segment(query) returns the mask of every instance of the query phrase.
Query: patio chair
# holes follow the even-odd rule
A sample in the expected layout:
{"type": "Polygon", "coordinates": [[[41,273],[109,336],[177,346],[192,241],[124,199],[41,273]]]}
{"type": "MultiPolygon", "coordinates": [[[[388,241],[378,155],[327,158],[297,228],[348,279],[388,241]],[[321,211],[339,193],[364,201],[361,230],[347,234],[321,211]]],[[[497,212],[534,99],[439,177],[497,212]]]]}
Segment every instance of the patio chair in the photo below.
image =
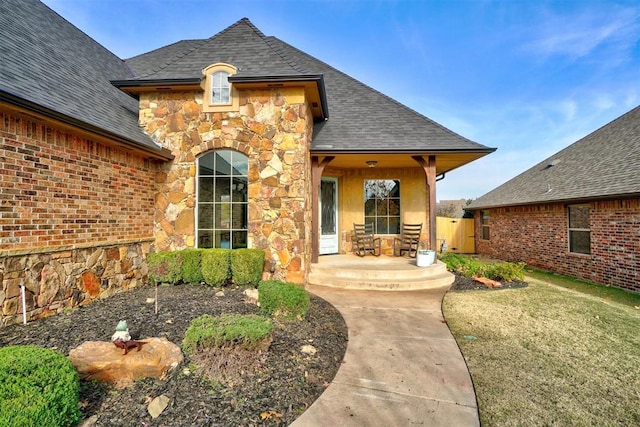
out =
{"type": "Polygon", "coordinates": [[[394,238],[394,251],[393,249],[394,256],[402,256],[403,252],[408,252],[410,257],[415,258],[416,256],[419,244],[422,226],[422,223],[418,224],[409,224],[403,223],[401,229],[401,236],[394,238]]]}
{"type": "Polygon", "coordinates": [[[359,256],[363,257],[368,252],[375,256],[379,256],[381,252],[381,239],[374,236],[373,228],[373,224],[354,224],[354,231],[355,253],[359,256]]]}

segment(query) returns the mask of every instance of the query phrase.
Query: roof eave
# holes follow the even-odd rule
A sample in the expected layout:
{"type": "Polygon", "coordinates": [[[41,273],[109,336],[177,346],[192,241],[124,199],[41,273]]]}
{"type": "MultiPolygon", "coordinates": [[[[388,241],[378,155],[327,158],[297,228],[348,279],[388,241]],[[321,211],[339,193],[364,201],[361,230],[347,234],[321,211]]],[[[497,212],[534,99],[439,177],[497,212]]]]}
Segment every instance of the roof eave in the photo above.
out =
{"type": "Polygon", "coordinates": [[[56,121],[64,125],[72,127],[126,146],[130,146],[152,158],[166,161],[175,159],[169,149],[159,147],[154,149],[139,142],[114,133],[99,127],[56,111],[25,99],[2,90],[0,90],[0,101],[12,105],[17,109],[56,121]]]}
{"type": "Polygon", "coordinates": [[[622,199],[631,199],[640,198],[640,193],[623,193],[619,194],[612,194],[608,195],[592,196],[569,198],[562,198],[521,202],[505,203],[500,203],[477,205],[471,204],[464,209],[473,210],[490,209],[523,206],[530,206],[534,205],[562,203],[565,204],[577,204],[595,201],[617,200],[622,199]]]}

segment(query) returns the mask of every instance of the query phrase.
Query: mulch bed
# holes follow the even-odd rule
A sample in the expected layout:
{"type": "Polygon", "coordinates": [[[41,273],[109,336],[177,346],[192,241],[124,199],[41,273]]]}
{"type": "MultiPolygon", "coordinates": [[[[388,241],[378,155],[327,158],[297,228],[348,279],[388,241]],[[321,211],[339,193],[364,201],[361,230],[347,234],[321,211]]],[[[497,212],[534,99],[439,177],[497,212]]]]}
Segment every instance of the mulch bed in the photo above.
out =
{"type": "Polygon", "coordinates": [[[527,287],[528,286],[526,282],[511,282],[501,281],[502,287],[496,288],[489,288],[483,284],[474,280],[473,278],[465,277],[459,274],[455,273],[456,278],[454,283],[448,291],[458,291],[481,290],[493,290],[510,289],[527,287]]]}
{"type": "MultiPolygon", "coordinates": [[[[261,359],[259,370],[247,372],[242,381],[226,384],[204,377],[194,366],[188,355],[166,380],[140,379],[127,388],[117,388],[107,383],[81,381],[80,402],[84,419],[93,419],[94,426],[228,426],[289,425],[315,401],[333,379],[343,359],[348,339],[346,324],[338,311],[331,304],[311,294],[311,307],[303,322],[278,322],[269,349],[261,359]],[[157,419],[152,419],[147,410],[149,402],[161,394],[171,398],[170,404],[157,419]],[[301,348],[309,343],[318,350],[314,356],[301,352],[301,348]]],[[[159,314],[154,314],[154,304],[146,301],[154,296],[154,287],[143,287],[124,292],[65,313],[28,323],[0,328],[0,346],[29,344],[58,350],[64,354],[86,341],[109,341],[119,320],[127,320],[132,338],[163,337],[179,345],[191,320],[203,314],[258,314],[260,308],[245,301],[242,289],[224,289],[224,296],[214,296],[220,290],[200,285],[160,286],[158,290],[159,314]]],[[[449,291],[492,290],[470,278],[458,275],[449,291]]],[[[526,287],[524,282],[514,283],[504,282],[502,289],[526,287]]]]}
{"type": "MultiPolygon", "coordinates": [[[[260,369],[247,372],[242,381],[226,384],[206,378],[195,368],[189,357],[165,379],[139,379],[131,386],[120,389],[106,383],[81,381],[80,401],[83,417],[97,419],[91,426],[226,426],[289,425],[315,401],[333,379],[343,358],[347,343],[347,327],[340,313],[325,300],[312,295],[309,312],[303,322],[277,322],[273,332],[273,340],[267,352],[260,360],[260,369]],[[171,397],[171,403],[157,419],[152,419],[147,410],[150,400],[160,395],[171,397]],[[310,344],[318,350],[314,356],[301,352],[302,346],[310,344]]],[[[159,313],[154,315],[154,304],[146,301],[154,296],[154,287],[143,287],[121,293],[65,313],[28,323],[0,328],[0,346],[26,344],[55,349],[65,354],[86,341],[109,341],[119,320],[127,320],[132,338],[164,337],[180,346],[190,321],[203,314],[219,315],[223,313],[244,314],[259,313],[259,307],[246,302],[241,289],[224,289],[224,296],[214,296],[218,290],[201,285],[160,286],[158,291],[159,313]]]]}

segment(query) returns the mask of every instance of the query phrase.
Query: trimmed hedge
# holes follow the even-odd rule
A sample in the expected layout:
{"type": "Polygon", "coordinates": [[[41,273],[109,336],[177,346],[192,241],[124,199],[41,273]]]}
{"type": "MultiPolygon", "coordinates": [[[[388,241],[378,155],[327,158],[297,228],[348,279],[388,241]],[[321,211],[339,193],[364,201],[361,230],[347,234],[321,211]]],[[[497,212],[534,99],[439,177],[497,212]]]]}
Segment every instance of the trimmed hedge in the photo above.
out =
{"type": "Polygon", "coordinates": [[[267,280],[261,282],[258,287],[259,295],[259,301],[261,309],[264,313],[284,318],[288,320],[301,319],[305,317],[310,305],[310,298],[307,291],[297,285],[276,280],[267,280]]]}
{"type": "Polygon", "coordinates": [[[154,283],[168,283],[173,284],[178,282],[182,276],[182,269],[183,257],[181,251],[173,251],[171,252],[165,252],[149,253],[147,256],[147,260],[149,271],[149,279],[154,283]]]}
{"type": "Polygon", "coordinates": [[[182,281],[186,283],[193,283],[198,284],[205,280],[202,273],[202,257],[203,249],[186,249],[181,251],[181,253],[183,258],[181,275],[182,277],[182,281]]]}
{"type": "Polygon", "coordinates": [[[256,349],[270,336],[273,326],[270,320],[257,315],[237,315],[223,314],[217,317],[205,314],[192,321],[186,332],[182,344],[182,348],[186,354],[193,354],[197,349],[213,347],[224,347],[232,345],[239,345],[248,350],[256,349]]]}
{"type": "Polygon", "coordinates": [[[439,258],[446,264],[448,269],[467,277],[485,277],[494,280],[511,282],[524,280],[524,268],[526,264],[521,262],[517,263],[503,262],[486,262],[453,253],[446,253],[439,258]]]}
{"type": "Polygon", "coordinates": [[[47,427],[72,426],[81,418],[78,407],[79,399],[79,376],[71,362],[59,352],[34,346],[9,346],[0,349],[0,426],[32,426],[47,427]]]}
{"type": "Polygon", "coordinates": [[[231,258],[230,262],[231,268],[231,275],[235,284],[242,286],[252,286],[256,287],[262,279],[262,275],[265,256],[265,251],[258,249],[236,249],[231,251],[231,258]]]}
{"type": "Polygon", "coordinates": [[[209,285],[217,287],[227,284],[231,278],[230,258],[232,252],[230,249],[215,248],[211,249],[207,249],[203,251],[201,264],[202,268],[202,275],[205,282],[209,285]]]}

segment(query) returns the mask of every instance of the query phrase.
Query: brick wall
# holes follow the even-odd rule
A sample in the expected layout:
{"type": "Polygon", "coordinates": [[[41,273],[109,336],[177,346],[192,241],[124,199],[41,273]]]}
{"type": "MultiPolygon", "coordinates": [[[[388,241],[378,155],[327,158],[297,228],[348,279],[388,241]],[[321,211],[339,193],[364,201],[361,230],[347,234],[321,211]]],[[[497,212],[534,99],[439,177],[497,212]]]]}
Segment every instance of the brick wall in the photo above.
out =
{"type": "Polygon", "coordinates": [[[154,182],[155,165],[139,156],[35,122],[0,112],[0,217],[2,221],[0,231],[0,249],[19,249],[71,245],[95,241],[109,241],[152,237],[153,231],[154,182]]]}
{"type": "Polygon", "coordinates": [[[21,321],[23,309],[20,296],[21,285],[25,286],[27,320],[52,314],[145,283],[148,273],[145,259],[153,240],[155,185],[157,164],[119,148],[87,139],[41,122],[0,111],[0,326],[21,321]]]}
{"type": "Polygon", "coordinates": [[[626,200],[598,201],[590,203],[591,255],[568,253],[567,207],[563,204],[552,204],[499,208],[484,210],[490,214],[490,240],[482,240],[480,211],[475,211],[475,227],[476,253],[510,261],[523,261],[532,266],[606,285],[622,288],[640,293],[640,198],[626,200]]]}

